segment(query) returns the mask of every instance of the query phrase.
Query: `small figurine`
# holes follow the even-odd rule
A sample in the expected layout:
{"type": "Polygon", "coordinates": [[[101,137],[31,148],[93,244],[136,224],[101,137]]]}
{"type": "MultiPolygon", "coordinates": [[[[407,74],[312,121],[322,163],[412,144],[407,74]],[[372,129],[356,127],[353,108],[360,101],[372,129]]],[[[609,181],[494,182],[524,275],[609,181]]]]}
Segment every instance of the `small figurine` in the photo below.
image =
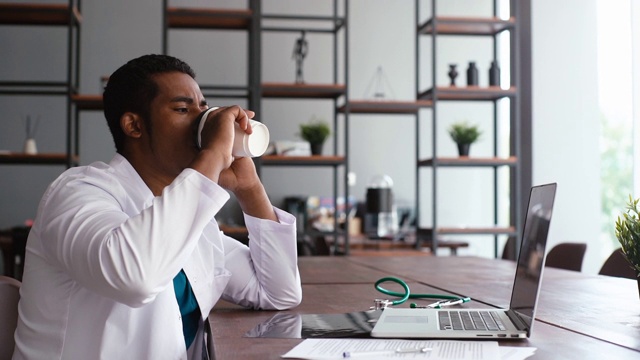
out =
{"type": "Polygon", "coordinates": [[[458,75],[458,73],[456,69],[457,64],[449,64],[450,69],[448,73],[449,78],[451,79],[450,86],[456,86],[455,81],[455,80],[458,75]]]}
{"type": "Polygon", "coordinates": [[[301,37],[297,39],[294,48],[292,58],[294,58],[296,62],[296,78],[295,82],[298,84],[304,83],[303,76],[303,62],[308,52],[308,43],[305,37],[305,31],[301,31],[301,37]]]}

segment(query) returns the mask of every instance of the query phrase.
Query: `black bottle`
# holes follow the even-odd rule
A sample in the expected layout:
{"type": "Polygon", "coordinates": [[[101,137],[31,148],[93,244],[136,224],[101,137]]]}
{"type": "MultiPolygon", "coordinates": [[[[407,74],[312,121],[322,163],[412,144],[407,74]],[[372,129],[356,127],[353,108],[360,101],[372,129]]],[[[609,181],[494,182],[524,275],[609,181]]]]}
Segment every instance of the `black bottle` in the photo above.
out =
{"type": "Polygon", "coordinates": [[[499,86],[500,84],[500,69],[498,65],[497,61],[492,61],[491,66],[489,70],[489,85],[492,86],[499,86]]]}
{"type": "Polygon", "coordinates": [[[470,86],[477,86],[478,84],[478,70],[476,66],[475,62],[470,62],[467,71],[467,85],[470,86]]]}

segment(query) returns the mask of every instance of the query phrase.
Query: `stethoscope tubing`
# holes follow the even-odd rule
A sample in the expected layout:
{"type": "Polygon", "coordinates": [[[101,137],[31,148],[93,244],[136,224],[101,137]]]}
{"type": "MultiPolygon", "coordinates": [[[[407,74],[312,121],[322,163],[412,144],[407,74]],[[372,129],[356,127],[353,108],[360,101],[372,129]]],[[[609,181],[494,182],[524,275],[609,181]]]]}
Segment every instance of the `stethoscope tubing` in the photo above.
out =
{"type": "MultiPolygon", "coordinates": [[[[454,302],[460,303],[469,301],[469,298],[452,295],[436,294],[427,294],[411,293],[408,285],[404,280],[394,277],[388,276],[390,277],[384,277],[376,281],[374,287],[380,292],[386,295],[398,298],[400,299],[391,301],[391,305],[401,305],[409,299],[429,299],[450,300],[454,302]],[[404,289],[404,293],[396,292],[382,287],[381,284],[386,282],[393,282],[399,284],[404,289]]],[[[412,303],[412,307],[416,306],[412,303]]]]}

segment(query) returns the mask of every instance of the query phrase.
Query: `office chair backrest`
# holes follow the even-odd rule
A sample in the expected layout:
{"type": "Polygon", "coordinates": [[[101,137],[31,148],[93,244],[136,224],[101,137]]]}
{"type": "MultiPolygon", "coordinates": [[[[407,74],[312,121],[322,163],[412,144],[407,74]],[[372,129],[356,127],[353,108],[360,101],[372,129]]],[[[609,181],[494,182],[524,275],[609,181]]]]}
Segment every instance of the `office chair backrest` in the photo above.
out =
{"type": "Polygon", "coordinates": [[[546,266],[576,271],[581,271],[584,256],[587,246],[585,243],[561,243],[553,247],[546,256],[546,266]]]}
{"type": "Polygon", "coordinates": [[[14,342],[14,333],[17,325],[18,313],[19,290],[21,283],[16,279],[0,275],[0,360],[11,359],[15,343],[14,342]]]}
{"type": "Polygon", "coordinates": [[[514,236],[509,236],[506,242],[505,243],[502,254],[502,259],[516,261],[517,259],[517,255],[516,242],[517,238],[514,236]]]}
{"type": "Polygon", "coordinates": [[[633,279],[637,279],[636,272],[626,258],[620,247],[612,252],[603,265],[599,273],[601,275],[620,277],[633,279]]]}

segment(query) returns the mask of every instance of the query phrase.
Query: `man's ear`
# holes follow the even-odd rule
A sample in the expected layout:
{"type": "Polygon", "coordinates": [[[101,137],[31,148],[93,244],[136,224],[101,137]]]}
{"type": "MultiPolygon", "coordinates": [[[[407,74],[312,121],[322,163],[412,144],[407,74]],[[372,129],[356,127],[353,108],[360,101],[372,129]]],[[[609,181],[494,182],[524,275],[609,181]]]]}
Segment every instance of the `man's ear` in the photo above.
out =
{"type": "Polygon", "coordinates": [[[126,136],[135,138],[139,138],[142,134],[144,124],[143,123],[142,118],[138,115],[134,113],[130,112],[125,112],[122,116],[120,120],[120,124],[123,131],[126,136]]]}

